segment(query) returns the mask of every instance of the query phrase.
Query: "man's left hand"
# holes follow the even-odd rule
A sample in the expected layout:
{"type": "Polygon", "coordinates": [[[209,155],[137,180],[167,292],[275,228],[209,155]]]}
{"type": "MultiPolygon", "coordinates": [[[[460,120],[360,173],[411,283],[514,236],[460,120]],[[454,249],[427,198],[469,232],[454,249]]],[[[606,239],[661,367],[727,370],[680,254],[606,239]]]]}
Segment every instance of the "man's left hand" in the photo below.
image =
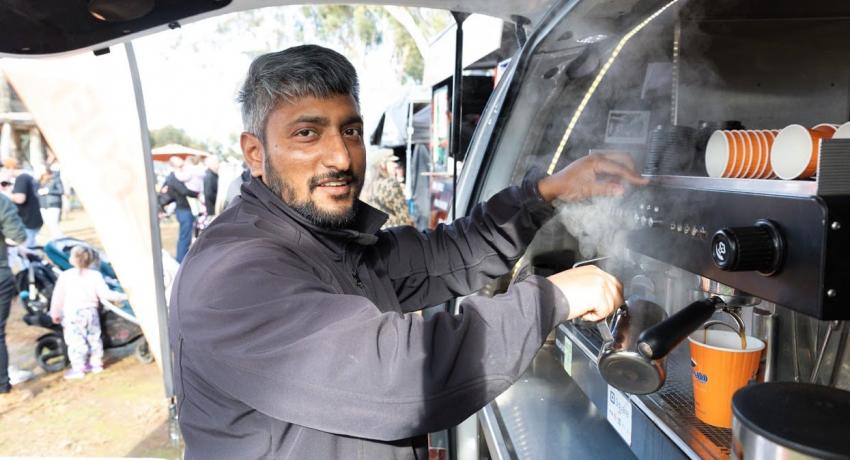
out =
{"type": "Polygon", "coordinates": [[[642,177],[636,172],[633,160],[630,154],[623,152],[611,152],[609,153],[593,153],[575,161],[563,169],[550,176],[541,179],[538,184],[539,193],[545,200],[550,202],[556,198],[569,202],[582,200],[595,196],[621,196],[625,190],[625,184],[644,185],[648,184],[648,179],[642,177]]]}

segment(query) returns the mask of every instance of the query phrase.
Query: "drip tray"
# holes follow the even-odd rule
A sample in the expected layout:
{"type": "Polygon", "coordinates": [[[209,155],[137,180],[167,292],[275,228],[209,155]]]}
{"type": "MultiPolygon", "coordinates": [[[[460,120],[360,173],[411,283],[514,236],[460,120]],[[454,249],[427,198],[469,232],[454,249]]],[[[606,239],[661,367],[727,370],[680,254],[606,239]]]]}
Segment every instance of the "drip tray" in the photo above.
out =
{"type": "MultiPolygon", "coordinates": [[[[683,342],[668,356],[666,364],[667,378],[661,389],[654,393],[647,395],[631,397],[633,403],[641,409],[649,418],[653,420],[661,431],[679,444],[686,444],[699,458],[722,459],[729,458],[732,439],[731,429],[718,428],[704,423],[695,417],[690,366],[690,358],[687,342],[683,342]]],[[[602,343],[602,339],[595,327],[567,326],[574,333],[567,335],[580,340],[579,348],[594,362],[602,343]]]]}
{"type": "Polygon", "coordinates": [[[702,422],[694,415],[694,405],[689,362],[689,352],[686,343],[682,343],[667,359],[667,378],[663,387],[655,393],[639,397],[653,413],[703,458],[725,459],[729,457],[732,438],[731,430],[712,426],[702,422]]]}

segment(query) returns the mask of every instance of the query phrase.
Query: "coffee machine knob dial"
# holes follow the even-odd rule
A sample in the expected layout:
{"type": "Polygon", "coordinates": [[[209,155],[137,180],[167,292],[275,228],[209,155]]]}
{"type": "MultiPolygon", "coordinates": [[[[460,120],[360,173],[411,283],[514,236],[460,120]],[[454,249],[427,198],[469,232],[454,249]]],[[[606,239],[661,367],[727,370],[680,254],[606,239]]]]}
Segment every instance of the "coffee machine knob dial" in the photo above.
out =
{"type": "Polygon", "coordinates": [[[757,271],[768,276],[775,274],[780,270],[784,252],[784,241],[777,225],[770,221],[763,219],[748,227],[728,227],[717,231],[712,238],[711,248],[713,261],[718,268],[725,271],[757,271]]]}

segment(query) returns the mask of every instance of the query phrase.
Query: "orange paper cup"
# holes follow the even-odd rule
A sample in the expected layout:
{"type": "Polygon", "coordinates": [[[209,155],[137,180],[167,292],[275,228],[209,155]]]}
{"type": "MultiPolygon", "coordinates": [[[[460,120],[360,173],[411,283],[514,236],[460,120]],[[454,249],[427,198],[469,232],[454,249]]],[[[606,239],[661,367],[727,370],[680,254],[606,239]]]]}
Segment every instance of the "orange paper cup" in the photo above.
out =
{"type": "Polygon", "coordinates": [[[769,155],[768,144],[766,137],[763,132],[756,130],[758,131],[753,131],[753,135],[756,139],[758,144],[759,160],[758,164],[754,172],[753,178],[764,178],[767,167],[769,155]]]}
{"type": "Polygon", "coordinates": [[[713,132],[708,141],[706,147],[706,159],[705,157],[706,170],[709,177],[723,177],[725,171],[731,160],[731,152],[732,144],[723,131],[718,130],[713,132]]]}
{"type": "Polygon", "coordinates": [[[723,133],[729,145],[729,154],[728,161],[724,170],[721,177],[731,177],[733,171],[736,167],[737,149],[737,139],[734,135],[732,131],[728,130],[724,130],[723,133]]]}
{"type": "Polygon", "coordinates": [[[822,132],[827,138],[831,138],[839,127],[839,125],[830,123],[822,123],[813,127],[812,130],[822,132]]]}
{"type": "Polygon", "coordinates": [[[834,131],[830,132],[826,129],[809,129],[799,125],[789,125],[776,136],[771,152],[771,167],[776,175],[782,179],[803,179],[811,177],[815,174],[817,167],[821,140],[831,138],[834,131]]]}
{"type": "Polygon", "coordinates": [[[777,178],[772,168],[771,163],[771,153],[777,132],[773,130],[761,130],[762,133],[767,141],[767,165],[766,163],[764,178],[777,178]]]}
{"type": "Polygon", "coordinates": [[[733,159],[733,166],[728,177],[735,178],[741,177],[745,165],[746,157],[749,148],[747,139],[742,130],[734,130],[730,132],[735,145],[733,159]]]}
{"type": "Polygon", "coordinates": [[[732,420],[732,397],[735,392],[756,378],[762,352],[765,347],[764,342],[754,337],[747,337],[747,348],[742,350],[740,337],[735,332],[720,330],[700,330],[688,336],[691,356],[691,369],[696,417],[705,423],[724,428],[731,428],[732,420]]]}
{"type": "Polygon", "coordinates": [[[761,143],[755,131],[748,130],[749,131],[744,131],[750,142],[750,156],[749,161],[743,175],[746,178],[752,178],[756,177],[761,165],[761,143]]]}

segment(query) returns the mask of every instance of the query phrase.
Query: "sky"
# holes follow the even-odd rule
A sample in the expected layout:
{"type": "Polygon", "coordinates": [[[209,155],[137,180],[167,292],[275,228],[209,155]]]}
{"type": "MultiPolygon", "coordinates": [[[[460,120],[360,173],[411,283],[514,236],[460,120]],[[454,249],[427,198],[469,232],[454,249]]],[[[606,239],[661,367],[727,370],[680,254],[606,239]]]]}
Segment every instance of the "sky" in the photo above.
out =
{"type": "MultiPolygon", "coordinates": [[[[277,36],[267,23],[249,30],[238,29],[222,34],[221,25],[234,18],[228,15],[185,25],[178,29],[158,33],[134,41],[146,105],[149,129],[155,129],[170,125],[181,128],[194,138],[201,141],[213,140],[239,150],[234,143],[242,129],[239,107],[235,100],[251,60],[250,51],[271,52],[279,49],[262,49],[277,36]]],[[[361,81],[361,106],[368,133],[377,122],[383,110],[405,92],[394,66],[392,39],[388,37],[382,44],[371,50],[361,59],[351,57],[361,81]]],[[[295,27],[297,21],[304,21],[299,7],[278,7],[284,9],[283,24],[277,23],[276,27],[295,27]]],[[[346,54],[333,43],[324,43],[307,27],[304,41],[334,48],[346,54]]],[[[292,41],[283,45],[280,49],[303,43],[292,41]]]]}

